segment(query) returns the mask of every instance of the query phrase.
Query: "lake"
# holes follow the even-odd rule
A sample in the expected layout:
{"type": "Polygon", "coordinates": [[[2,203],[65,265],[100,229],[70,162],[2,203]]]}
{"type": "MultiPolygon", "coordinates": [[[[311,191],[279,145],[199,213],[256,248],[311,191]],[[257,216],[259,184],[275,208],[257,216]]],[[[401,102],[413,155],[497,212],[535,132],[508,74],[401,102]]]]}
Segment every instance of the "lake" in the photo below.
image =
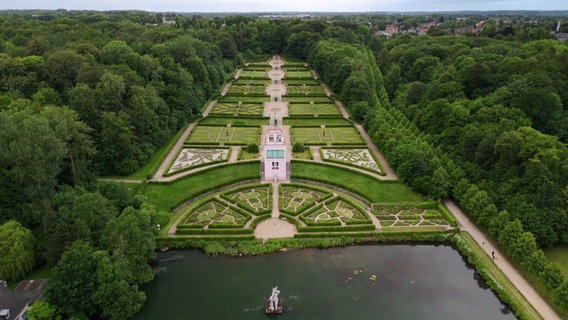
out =
{"type": "Polygon", "coordinates": [[[450,246],[425,244],[396,244],[392,245],[368,245],[326,249],[310,249],[243,257],[220,256],[214,257],[208,256],[197,250],[173,250],[159,255],[159,267],[162,271],[153,281],[142,288],[147,294],[147,302],[135,319],[262,319],[271,318],[294,319],[468,319],[517,319],[508,307],[504,306],[488,288],[485,283],[463,259],[457,250],[450,246]],[[278,286],[285,311],[281,316],[268,316],[264,314],[264,303],[274,286],[278,286]]]}

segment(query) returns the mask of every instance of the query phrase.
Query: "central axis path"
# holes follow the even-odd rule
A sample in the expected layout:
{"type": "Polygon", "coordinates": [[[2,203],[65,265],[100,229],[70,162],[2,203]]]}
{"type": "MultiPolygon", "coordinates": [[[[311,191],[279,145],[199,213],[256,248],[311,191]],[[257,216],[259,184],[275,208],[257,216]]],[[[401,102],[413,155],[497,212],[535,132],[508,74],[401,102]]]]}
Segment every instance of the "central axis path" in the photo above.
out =
{"type": "MultiPolygon", "coordinates": [[[[289,161],[292,157],[290,138],[290,126],[282,126],[282,119],[288,116],[288,104],[282,101],[282,94],[286,92],[285,86],[281,83],[284,73],[281,69],[284,62],[279,56],[275,56],[269,63],[273,68],[268,74],[273,83],[267,87],[267,95],[271,95],[271,102],[264,103],[264,116],[271,118],[271,125],[262,127],[261,145],[260,146],[261,161],[269,161],[264,158],[265,143],[268,138],[268,131],[271,129],[280,129],[286,146],[286,155],[285,159],[289,161]]],[[[272,190],[273,197],[271,218],[264,221],[257,225],[255,229],[255,236],[262,239],[277,238],[292,238],[297,232],[295,225],[285,220],[280,219],[279,202],[279,187],[281,182],[286,181],[272,181],[272,190]]]]}

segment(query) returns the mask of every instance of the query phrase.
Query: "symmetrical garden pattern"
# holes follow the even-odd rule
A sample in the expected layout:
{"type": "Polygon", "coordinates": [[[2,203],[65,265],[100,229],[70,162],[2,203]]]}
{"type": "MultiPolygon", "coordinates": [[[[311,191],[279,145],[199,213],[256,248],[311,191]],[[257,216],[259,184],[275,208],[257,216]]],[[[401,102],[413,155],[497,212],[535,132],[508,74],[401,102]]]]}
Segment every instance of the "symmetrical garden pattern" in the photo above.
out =
{"type": "Polygon", "coordinates": [[[280,210],[293,215],[297,215],[314,206],[319,201],[332,195],[331,193],[302,186],[288,185],[290,186],[284,185],[281,187],[280,198],[280,210]]]}
{"type": "Polygon", "coordinates": [[[239,212],[233,208],[214,199],[212,199],[191,212],[187,217],[183,224],[207,227],[214,226],[233,226],[238,227],[242,226],[251,218],[239,212]]]}
{"type": "Polygon", "coordinates": [[[272,210],[272,199],[271,186],[267,184],[263,185],[234,190],[222,194],[223,199],[236,204],[240,207],[256,215],[270,213],[272,210]]]}
{"type": "Polygon", "coordinates": [[[377,172],[381,172],[380,168],[373,157],[370,153],[368,149],[359,149],[327,148],[322,148],[322,159],[324,160],[337,162],[344,163],[348,165],[352,165],[357,167],[361,167],[377,172]]]}
{"type": "Polygon", "coordinates": [[[448,226],[448,223],[445,219],[442,214],[437,208],[437,204],[422,204],[418,203],[410,204],[390,204],[392,203],[378,204],[374,203],[372,209],[373,213],[380,221],[381,225],[386,227],[390,226],[397,227],[422,226],[448,226]]]}
{"type": "Polygon", "coordinates": [[[369,224],[371,223],[367,215],[362,211],[340,197],[336,197],[323,203],[315,210],[313,212],[309,211],[303,214],[303,220],[312,224],[322,224],[326,225],[333,224],[341,225],[356,224],[369,224]]]}
{"type": "Polygon", "coordinates": [[[210,163],[223,161],[228,159],[229,149],[213,149],[191,148],[184,148],[180,153],[167,173],[171,173],[185,169],[210,163]]]}
{"type": "Polygon", "coordinates": [[[238,115],[257,116],[262,116],[265,107],[261,104],[240,103],[216,103],[212,110],[211,110],[210,114],[218,114],[240,116],[238,115]]]}

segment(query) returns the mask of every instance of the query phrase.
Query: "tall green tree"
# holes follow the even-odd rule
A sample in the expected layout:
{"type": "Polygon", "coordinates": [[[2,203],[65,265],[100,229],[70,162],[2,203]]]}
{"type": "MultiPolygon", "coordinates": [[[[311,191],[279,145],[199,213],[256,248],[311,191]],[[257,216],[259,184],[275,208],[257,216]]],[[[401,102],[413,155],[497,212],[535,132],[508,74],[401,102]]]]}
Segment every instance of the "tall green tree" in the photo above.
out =
{"type": "Polygon", "coordinates": [[[95,314],[96,310],[96,303],[92,298],[97,288],[96,274],[97,266],[97,262],[93,255],[94,250],[89,244],[83,241],[77,241],[69,247],[58,264],[52,271],[52,275],[46,289],[45,298],[47,302],[57,306],[64,317],[89,317],[95,314]]]}
{"type": "Polygon", "coordinates": [[[35,266],[34,249],[35,239],[31,232],[16,221],[12,220],[0,225],[0,255],[2,258],[0,261],[0,278],[3,279],[13,280],[20,279],[26,275],[35,266]]]}

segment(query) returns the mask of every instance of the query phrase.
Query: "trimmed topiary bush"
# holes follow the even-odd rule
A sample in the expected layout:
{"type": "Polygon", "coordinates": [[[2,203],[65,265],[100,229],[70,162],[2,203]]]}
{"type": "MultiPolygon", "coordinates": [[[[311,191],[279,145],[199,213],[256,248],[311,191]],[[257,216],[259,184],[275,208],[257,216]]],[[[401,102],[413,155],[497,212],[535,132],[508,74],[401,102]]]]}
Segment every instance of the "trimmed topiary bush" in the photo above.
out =
{"type": "Polygon", "coordinates": [[[300,153],[305,151],[305,148],[303,143],[299,142],[295,142],[293,145],[292,151],[296,153],[300,153]]]}
{"type": "Polygon", "coordinates": [[[246,149],[248,153],[257,153],[259,152],[259,148],[257,144],[255,143],[251,143],[247,145],[247,149],[246,149]]]}

